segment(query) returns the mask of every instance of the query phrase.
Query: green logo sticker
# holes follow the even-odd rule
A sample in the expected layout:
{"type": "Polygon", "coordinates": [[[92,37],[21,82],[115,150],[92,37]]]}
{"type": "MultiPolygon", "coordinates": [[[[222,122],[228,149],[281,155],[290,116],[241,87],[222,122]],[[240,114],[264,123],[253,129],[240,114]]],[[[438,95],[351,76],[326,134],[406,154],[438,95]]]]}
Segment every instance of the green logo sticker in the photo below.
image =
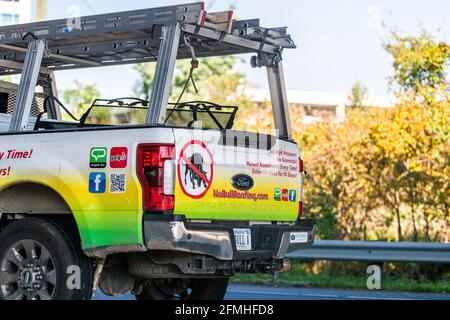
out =
{"type": "Polygon", "coordinates": [[[107,160],[107,148],[103,147],[92,147],[90,151],[90,168],[106,168],[107,160]]]}
{"type": "Polygon", "coordinates": [[[278,188],[274,190],[274,199],[277,201],[281,201],[282,193],[281,189],[278,188]]]}

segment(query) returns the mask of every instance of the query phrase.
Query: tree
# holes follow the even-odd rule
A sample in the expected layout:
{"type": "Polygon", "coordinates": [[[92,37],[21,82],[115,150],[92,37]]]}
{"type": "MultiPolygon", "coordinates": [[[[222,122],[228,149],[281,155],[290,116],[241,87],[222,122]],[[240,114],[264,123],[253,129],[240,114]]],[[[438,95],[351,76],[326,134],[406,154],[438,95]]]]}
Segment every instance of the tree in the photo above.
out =
{"type": "MultiPolygon", "coordinates": [[[[243,82],[243,75],[233,71],[236,60],[233,56],[227,56],[223,57],[205,58],[199,60],[199,67],[193,71],[193,79],[199,91],[197,93],[192,83],[189,83],[183,96],[188,100],[195,99],[214,100],[219,103],[218,99],[223,101],[225,97],[234,96],[238,86],[243,82]]],[[[134,90],[135,94],[147,100],[150,100],[154,77],[156,64],[154,63],[145,63],[139,64],[135,67],[141,78],[136,82],[134,90]]],[[[191,68],[191,64],[190,60],[184,60],[182,61],[177,61],[170,98],[175,101],[179,98],[188,78],[191,68]]]]}
{"type": "Polygon", "coordinates": [[[145,100],[149,101],[151,96],[151,90],[153,85],[153,81],[155,74],[155,63],[143,63],[135,66],[134,69],[139,73],[140,79],[135,85],[134,90],[135,95],[145,100]]]}
{"type": "MultiPolygon", "coordinates": [[[[450,241],[450,180],[450,102],[447,91],[448,87],[445,77],[448,65],[448,57],[443,60],[443,54],[448,46],[442,43],[438,44],[422,35],[418,37],[395,37],[393,42],[385,49],[393,53],[395,76],[391,81],[396,91],[398,103],[395,107],[386,109],[353,109],[348,112],[346,120],[339,125],[331,121],[304,127],[293,116],[294,132],[300,143],[306,167],[312,178],[306,181],[304,192],[305,212],[320,219],[330,222],[330,214],[336,218],[338,223],[319,223],[318,235],[326,237],[339,235],[343,239],[360,239],[450,241]]],[[[354,86],[353,91],[360,97],[360,86],[354,86]]]]}
{"type": "MultiPolygon", "coordinates": [[[[233,70],[236,60],[233,56],[226,56],[222,57],[204,58],[199,60],[199,67],[193,71],[193,79],[199,91],[197,94],[191,82],[185,93],[188,99],[204,99],[213,101],[220,103],[229,97],[235,95],[238,86],[243,80],[243,75],[233,70]]],[[[177,68],[177,72],[174,77],[172,93],[175,100],[179,100],[178,99],[190,73],[191,65],[189,61],[183,61],[178,64],[177,68]]]]}
{"type": "Polygon", "coordinates": [[[88,85],[84,85],[76,80],[74,82],[75,88],[66,90],[63,93],[63,100],[66,105],[70,106],[75,116],[80,117],[85,113],[92,104],[100,95],[99,91],[97,89],[94,84],[88,85]]]}
{"type": "MultiPolygon", "coordinates": [[[[419,237],[417,224],[421,222],[415,219],[416,212],[421,212],[425,227],[425,236],[430,242],[430,221],[445,221],[446,227],[450,230],[450,221],[448,209],[450,186],[447,178],[450,173],[448,164],[450,157],[449,151],[450,119],[449,86],[446,76],[450,61],[450,46],[443,42],[439,42],[426,32],[422,32],[418,37],[403,36],[393,33],[393,42],[384,46],[394,59],[393,65],[395,73],[391,81],[391,85],[396,93],[400,104],[398,108],[405,111],[396,121],[400,126],[400,133],[396,146],[402,146],[405,155],[403,163],[405,170],[402,181],[403,195],[403,202],[408,204],[413,225],[414,240],[419,237]]],[[[450,238],[450,231],[444,236],[450,238]]]]}
{"type": "Polygon", "coordinates": [[[360,108],[364,107],[368,96],[368,92],[367,88],[360,82],[358,81],[352,86],[351,90],[351,94],[348,97],[349,103],[346,107],[355,108],[360,108]]]}
{"type": "Polygon", "coordinates": [[[448,83],[446,79],[446,72],[450,62],[450,46],[443,42],[439,42],[424,30],[419,36],[401,36],[394,32],[392,33],[393,41],[385,45],[385,49],[393,58],[394,75],[390,81],[392,88],[400,97],[414,99],[427,102],[430,98],[435,99],[444,97],[448,88],[448,83]]]}
{"type": "MultiPolygon", "coordinates": [[[[246,86],[245,78],[243,74],[236,71],[234,67],[238,59],[232,56],[225,56],[223,57],[200,58],[198,68],[193,71],[192,77],[195,84],[195,88],[192,82],[189,82],[183,95],[182,101],[192,101],[196,100],[209,101],[219,104],[228,105],[236,105],[240,107],[235,123],[235,128],[251,128],[257,123],[259,124],[264,123],[263,129],[270,126],[270,121],[260,119],[264,114],[264,118],[268,113],[266,108],[258,109],[258,106],[250,101],[244,91],[246,86]],[[198,88],[198,92],[194,89],[198,88]]],[[[150,100],[155,72],[155,63],[146,63],[140,64],[134,68],[140,73],[140,79],[136,82],[134,90],[135,94],[146,100],[150,100]]],[[[188,59],[183,61],[177,61],[176,68],[170,95],[171,102],[177,102],[179,99],[190,73],[191,67],[191,63],[188,59]]],[[[258,129],[263,128],[260,125],[258,129]]]]}

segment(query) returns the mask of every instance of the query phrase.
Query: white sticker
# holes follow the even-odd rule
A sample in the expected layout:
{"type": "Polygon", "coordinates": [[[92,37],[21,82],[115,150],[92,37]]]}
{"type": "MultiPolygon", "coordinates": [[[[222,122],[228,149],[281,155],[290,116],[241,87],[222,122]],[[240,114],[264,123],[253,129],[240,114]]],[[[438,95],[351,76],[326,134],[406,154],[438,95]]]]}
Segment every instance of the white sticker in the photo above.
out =
{"type": "Polygon", "coordinates": [[[212,154],[203,141],[189,141],[183,148],[180,154],[178,162],[178,177],[179,183],[184,194],[193,199],[199,200],[204,197],[209,190],[212,183],[214,168],[214,162],[212,154]]]}
{"type": "Polygon", "coordinates": [[[234,229],[234,234],[235,238],[236,248],[239,251],[250,251],[251,249],[251,230],[249,229],[234,229]]]}
{"type": "Polygon", "coordinates": [[[307,243],[308,241],[308,233],[306,232],[292,232],[290,235],[290,243],[307,243]]]}
{"type": "Polygon", "coordinates": [[[111,174],[110,179],[110,192],[113,193],[125,193],[126,191],[126,174],[111,174]]]}

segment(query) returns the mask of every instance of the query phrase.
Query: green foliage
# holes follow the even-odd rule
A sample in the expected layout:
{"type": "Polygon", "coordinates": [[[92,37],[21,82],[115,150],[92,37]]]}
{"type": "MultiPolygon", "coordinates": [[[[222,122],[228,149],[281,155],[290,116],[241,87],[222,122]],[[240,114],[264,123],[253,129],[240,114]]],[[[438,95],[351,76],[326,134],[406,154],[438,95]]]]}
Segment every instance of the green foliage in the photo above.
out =
{"type": "Polygon", "coordinates": [[[143,64],[138,64],[133,68],[138,72],[140,80],[135,84],[134,91],[135,95],[145,100],[149,101],[151,96],[151,91],[155,74],[155,69],[156,63],[141,63],[143,64]]]}
{"type": "Polygon", "coordinates": [[[317,191],[310,195],[310,197],[306,203],[304,208],[305,212],[308,212],[308,218],[316,219],[317,227],[317,235],[322,239],[336,239],[340,238],[339,229],[339,222],[336,217],[337,215],[335,210],[336,206],[336,199],[324,188],[320,186],[317,186],[317,191]]]}
{"type": "MultiPolygon", "coordinates": [[[[241,74],[232,72],[235,62],[235,58],[231,56],[206,58],[199,60],[199,68],[194,70],[193,79],[199,91],[198,94],[190,83],[185,93],[185,97],[189,100],[194,99],[215,101],[220,103],[230,96],[235,94],[238,86],[243,76],[241,74]]],[[[191,67],[190,61],[182,61],[177,66],[177,71],[174,78],[172,93],[174,100],[178,99],[189,75],[191,67]]]]}
{"type": "Polygon", "coordinates": [[[391,54],[394,60],[393,65],[395,73],[391,80],[391,84],[396,92],[401,95],[412,95],[416,98],[423,98],[436,97],[447,89],[446,72],[450,62],[450,46],[443,42],[439,42],[426,32],[422,32],[418,37],[406,36],[401,36],[396,33],[392,33],[393,42],[385,45],[387,52],[391,54]]]}
{"type": "Polygon", "coordinates": [[[100,95],[99,91],[96,89],[95,85],[84,85],[77,80],[74,82],[75,88],[73,89],[69,89],[64,91],[62,95],[64,103],[68,106],[70,106],[75,116],[80,117],[85,113],[92,104],[100,95]]]}
{"type": "Polygon", "coordinates": [[[368,91],[366,87],[360,82],[358,81],[353,85],[351,89],[351,93],[348,97],[349,102],[347,106],[347,107],[352,108],[359,108],[364,107],[368,96],[368,91]]]}
{"type": "Polygon", "coordinates": [[[409,37],[402,38],[394,35],[395,43],[385,47],[393,55],[398,98],[397,106],[389,109],[349,110],[346,120],[342,123],[327,122],[294,130],[304,152],[304,160],[311,177],[305,184],[305,210],[312,216],[317,216],[322,219],[332,213],[339,223],[319,223],[319,234],[327,238],[337,232],[344,239],[377,240],[450,241],[450,235],[450,165],[450,101],[446,96],[447,85],[445,78],[447,64],[444,52],[449,49],[446,44],[436,44],[425,34],[417,38],[409,37]]]}
{"type": "MultiPolygon", "coordinates": [[[[273,282],[271,275],[239,275],[231,278],[232,283],[238,283],[253,284],[271,286],[283,286],[306,287],[354,289],[367,290],[367,277],[366,270],[367,266],[363,263],[354,263],[349,271],[349,262],[331,262],[323,264],[322,262],[313,263],[303,262],[303,263],[293,263],[291,272],[285,273],[280,273],[277,279],[273,282]]],[[[385,274],[381,285],[383,290],[414,292],[450,293],[450,283],[449,274],[439,272],[434,279],[426,278],[418,278],[410,277],[404,274],[403,270],[405,266],[394,269],[388,267],[385,274]]],[[[406,269],[410,269],[407,264],[406,269]]]]}
{"type": "MultiPolygon", "coordinates": [[[[251,102],[243,92],[245,85],[245,79],[243,74],[235,71],[234,66],[239,60],[232,56],[226,56],[222,57],[204,58],[199,59],[199,67],[193,71],[193,79],[198,91],[197,93],[193,84],[190,81],[182,97],[182,102],[198,100],[203,101],[209,101],[225,105],[235,105],[241,107],[235,121],[235,128],[243,129],[251,127],[255,124],[257,124],[258,129],[271,127],[272,112],[265,108],[258,109],[257,105],[251,102]]],[[[136,95],[144,99],[149,100],[151,96],[151,92],[155,70],[155,64],[138,64],[135,69],[139,72],[140,78],[135,85],[134,91],[136,95]]],[[[170,102],[177,102],[188,79],[191,68],[191,60],[176,61],[177,63],[170,98],[170,102]]]]}
{"type": "MultiPolygon", "coordinates": [[[[184,101],[195,100],[210,100],[218,103],[222,103],[226,101],[228,97],[235,96],[239,86],[243,81],[243,75],[232,70],[236,62],[235,58],[231,56],[224,57],[204,58],[199,60],[199,67],[193,71],[193,79],[199,91],[197,94],[192,83],[189,84],[182,100],[184,101]]],[[[134,69],[139,72],[140,78],[136,84],[134,90],[137,95],[147,100],[150,100],[153,81],[155,73],[155,63],[138,64],[134,69]]],[[[177,62],[170,99],[173,101],[177,101],[184,87],[189,75],[191,67],[190,59],[177,62]]]]}
{"type": "Polygon", "coordinates": [[[344,123],[337,125],[331,122],[304,127],[301,133],[297,133],[297,137],[300,142],[306,167],[311,178],[306,180],[304,193],[305,210],[309,215],[322,219],[333,214],[340,223],[326,223],[327,218],[319,224],[319,234],[327,239],[338,232],[342,238],[364,240],[368,239],[448,241],[450,234],[450,184],[448,178],[450,174],[450,127],[448,121],[450,117],[450,106],[448,102],[437,102],[427,107],[420,104],[399,105],[391,109],[356,110],[349,112],[344,123]]]}

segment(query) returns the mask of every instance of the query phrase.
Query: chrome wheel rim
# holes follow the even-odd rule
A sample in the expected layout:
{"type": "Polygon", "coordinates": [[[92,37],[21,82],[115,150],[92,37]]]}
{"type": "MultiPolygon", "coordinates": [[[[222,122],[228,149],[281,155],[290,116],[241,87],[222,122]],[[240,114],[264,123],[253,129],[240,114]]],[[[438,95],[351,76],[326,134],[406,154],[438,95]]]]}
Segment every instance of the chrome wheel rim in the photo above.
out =
{"type": "Polygon", "coordinates": [[[56,284],[56,271],[54,261],[48,249],[36,240],[19,240],[9,247],[4,254],[0,261],[0,289],[3,299],[8,300],[52,300],[55,294],[56,284]]]}

